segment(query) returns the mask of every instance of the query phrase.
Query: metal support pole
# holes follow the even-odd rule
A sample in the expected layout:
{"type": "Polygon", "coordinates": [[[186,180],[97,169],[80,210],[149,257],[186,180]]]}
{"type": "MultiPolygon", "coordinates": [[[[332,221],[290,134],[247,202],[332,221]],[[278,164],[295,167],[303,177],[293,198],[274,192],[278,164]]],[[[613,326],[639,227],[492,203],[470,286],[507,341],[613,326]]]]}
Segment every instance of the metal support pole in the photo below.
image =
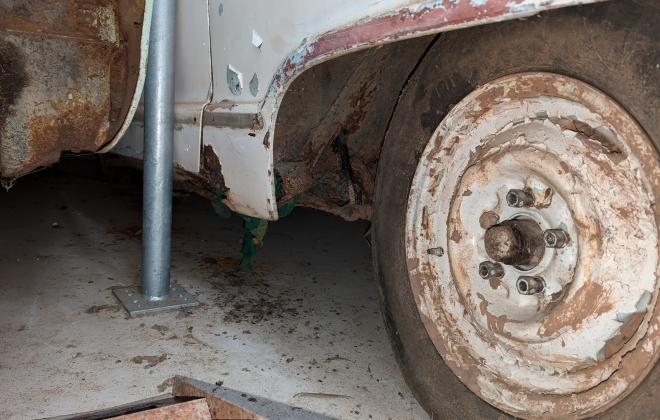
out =
{"type": "Polygon", "coordinates": [[[159,0],[154,3],[151,25],[144,97],[144,145],[142,255],[142,289],[132,288],[115,289],[115,294],[131,315],[197,305],[198,303],[180,286],[170,287],[173,155],[174,103],[174,67],[176,0],[159,0]]]}
{"type": "Polygon", "coordinates": [[[144,96],[144,162],[142,248],[142,292],[145,300],[154,301],[166,299],[169,294],[171,239],[172,185],[174,109],[174,72],[175,0],[159,0],[154,3],[144,96]]]}

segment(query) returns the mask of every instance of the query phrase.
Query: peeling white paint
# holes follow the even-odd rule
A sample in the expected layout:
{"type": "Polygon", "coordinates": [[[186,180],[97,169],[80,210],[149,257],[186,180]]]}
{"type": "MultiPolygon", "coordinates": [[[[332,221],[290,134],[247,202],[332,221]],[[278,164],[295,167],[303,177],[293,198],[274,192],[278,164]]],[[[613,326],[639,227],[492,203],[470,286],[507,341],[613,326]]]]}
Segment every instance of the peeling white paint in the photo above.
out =
{"type": "Polygon", "coordinates": [[[428,333],[450,366],[464,366],[471,362],[479,369],[478,385],[470,388],[494,405],[512,414],[536,417],[572,406],[582,416],[623,395],[626,388],[636,385],[639,375],[617,376],[635,348],[657,349],[660,338],[646,330],[649,321],[659,322],[652,309],[631,340],[615,347],[617,335],[624,325],[620,314],[645,313],[647,307],[654,308],[658,292],[658,235],[654,215],[647,211],[654,200],[648,177],[660,177],[658,167],[646,174],[633,150],[650,150],[651,144],[630,116],[603,94],[574,79],[542,73],[509,76],[482,86],[459,103],[440,125],[424,151],[411,188],[406,226],[409,261],[419,261],[417,268],[412,267],[411,283],[417,302],[427,315],[436,314],[436,318],[423,318],[428,333]],[[479,262],[488,258],[483,246],[483,229],[478,222],[479,215],[487,210],[497,212],[502,220],[523,215],[538,221],[544,229],[561,225],[573,240],[567,248],[547,251],[539,265],[526,273],[509,267],[500,287],[493,287],[476,273],[479,262]],[[503,204],[505,191],[525,186],[537,191],[552,188],[552,198],[540,208],[514,209],[503,204]],[[602,133],[621,150],[612,158],[604,145],[582,133],[568,133],[561,123],[565,120],[578,120],[602,133]],[[547,281],[549,294],[530,296],[516,294],[514,280],[521,274],[542,275],[547,281]],[[535,96],[533,87],[554,84],[558,96],[535,96]],[[445,258],[432,258],[425,253],[430,246],[443,246],[447,250],[445,258]],[[567,405],[562,396],[573,393],[581,398],[567,405]],[[447,170],[441,180],[432,176],[440,167],[447,170]],[[465,349],[460,356],[446,350],[457,347],[465,349]],[[424,207],[428,218],[422,222],[424,207]]]}

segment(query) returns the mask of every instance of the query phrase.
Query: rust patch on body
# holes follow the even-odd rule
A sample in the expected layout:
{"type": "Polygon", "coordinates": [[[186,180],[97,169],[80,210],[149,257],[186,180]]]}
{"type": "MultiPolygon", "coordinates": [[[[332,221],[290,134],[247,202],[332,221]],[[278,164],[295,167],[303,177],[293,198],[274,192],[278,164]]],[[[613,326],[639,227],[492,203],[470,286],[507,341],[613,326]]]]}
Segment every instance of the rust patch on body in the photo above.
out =
{"type": "Polygon", "coordinates": [[[219,158],[211,145],[204,145],[201,150],[200,172],[196,174],[183,169],[179,165],[175,165],[175,187],[193,192],[212,201],[220,199],[226,199],[230,192],[229,188],[226,187],[219,158]]]}
{"type": "Polygon", "coordinates": [[[228,188],[226,187],[222,173],[222,168],[218,156],[211,145],[204,145],[202,151],[202,168],[200,172],[201,177],[208,186],[209,187],[216,187],[226,194],[228,192],[228,188]]]}
{"type": "Polygon", "coordinates": [[[87,39],[98,39],[101,32],[108,41],[117,34],[111,30],[114,26],[113,17],[113,10],[117,1],[107,0],[82,0],[70,1],[16,1],[6,5],[0,6],[0,27],[14,32],[63,37],[87,39]]]}
{"type": "Polygon", "coordinates": [[[394,57],[411,56],[418,52],[423,41],[416,41],[412,47],[404,51],[402,46],[393,46],[345,57],[317,67],[302,75],[293,85],[285,98],[278,116],[274,155],[277,172],[281,176],[283,184],[298,188],[285,190],[287,195],[300,195],[300,205],[318,208],[341,216],[346,219],[370,218],[376,168],[381,143],[385,128],[385,115],[389,116],[395,102],[400,80],[407,75],[405,71],[407,65],[393,70],[394,57]],[[324,94],[312,99],[302,93],[324,89],[324,94]],[[289,170],[293,165],[298,169],[294,172],[289,170]],[[288,180],[292,175],[298,180],[288,180]],[[395,50],[402,53],[395,54],[390,52],[395,50]]]}
{"type": "Polygon", "coordinates": [[[62,151],[80,152],[85,151],[96,151],[107,139],[107,124],[100,123],[108,120],[109,104],[100,107],[95,104],[78,99],[74,99],[70,101],[55,101],[50,104],[53,114],[36,116],[30,119],[27,125],[27,129],[29,133],[30,157],[24,164],[30,167],[40,166],[44,162],[54,162],[58,160],[62,151]]]}
{"type": "Polygon", "coordinates": [[[373,104],[374,100],[374,95],[376,86],[373,80],[373,75],[364,80],[355,94],[349,99],[349,107],[350,111],[342,125],[343,129],[349,134],[356,132],[361,126],[373,104]]]}
{"type": "Polygon", "coordinates": [[[10,114],[13,113],[11,108],[15,105],[28,81],[27,75],[25,69],[25,58],[19,48],[12,43],[0,39],[0,146],[2,143],[2,134],[5,123],[10,114]]]}
{"type": "Polygon", "coordinates": [[[26,174],[35,169],[58,161],[62,152],[96,152],[113,138],[123,124],[133,97],[133,90],[139,74],[140,41],[144,3],[140,1],[118,0],[35,1],[15,0],[0,6],[0,176],[12,178],[26,174]]]}
{"type": "Polygon", "coordinates": [[[269,142],[270,135],[270,131],[267,131],[264,136],[263,143],[264,147],[267,149],[271,148],[270,147],[270,140],[269,142]]]}
{"type": "Polygon", "coordinates": [[[264,126],[263,116],[262,118],[261,114],[258,113],[253,115],[251,122],[250,129],[253,131],[257,131],[261,130],[264,126]]]}

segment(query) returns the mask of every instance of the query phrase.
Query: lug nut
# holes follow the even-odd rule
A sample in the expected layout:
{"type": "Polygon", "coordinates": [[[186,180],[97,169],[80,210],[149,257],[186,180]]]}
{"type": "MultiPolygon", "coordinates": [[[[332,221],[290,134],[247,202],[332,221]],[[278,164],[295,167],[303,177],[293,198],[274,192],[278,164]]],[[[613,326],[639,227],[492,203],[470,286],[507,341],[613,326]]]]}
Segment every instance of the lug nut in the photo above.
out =
{"type": "Polygon", "coordinates": [[[504,270],[501,264],[488,261],[485,261],[479,264],[479,274],[482,278],[486,279],[498,277],[502,277],[504,274],[504,270]]]}
{"type": "Polygon", "coordinates": [[[516,207],[516,208],[533,206],[534,201],[534,197],[529,191],[520,189],[512,189],[507,192],[506,198],[507,204],[511,207],[516,207]]]}
{"type": "Polygon", "coordinates": [[[543,278],[539,277],[526,276],[522,276],[517,279],[516,286],[519,293],[525,295],[531,295],[543,292],[545,285],[543,278]]]}
{"type": "Polygon", "coordinates": [[[562,248],[568,243],[569,239],[568,234],[564,231],[560,229],[549,229],[544,232],[543,236],[544,242],[546,247],[551,248],[562,248]]]}

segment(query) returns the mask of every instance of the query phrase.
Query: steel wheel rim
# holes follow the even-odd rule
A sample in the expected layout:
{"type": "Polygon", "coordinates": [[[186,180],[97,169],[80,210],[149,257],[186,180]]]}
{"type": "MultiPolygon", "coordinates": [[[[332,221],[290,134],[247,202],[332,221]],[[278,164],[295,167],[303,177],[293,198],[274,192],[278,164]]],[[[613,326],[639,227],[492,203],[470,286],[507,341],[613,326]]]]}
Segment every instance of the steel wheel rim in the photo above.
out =
{"type": "Polygon", "coordinates": [[[435,132],[420,159],[410,191],[406,221],[406,249],[411,285],[422,321],[433,342],[447,364],[470,389],[495,406],[516,416],[586,416],[606,409],[629,393],[651,368],[658,357],[659,333],[657,305],[658,283],[657,219],[652,208],[659,181],[657,156],[649,140],[630,115],[605,94],[577,80],[549,73],[525,73],[502,77],[475,90],[450,111],[435,132]],[[547,248],[534,268],[505,265],[505,276],[498,280],[485,280],[478,275],[479,262],[490,258],[483,245],[485,231],[491,225],[520,218],[534,221],[544,230],[560,228],[571,238],[562,249],[547,248]],[[508,190],[530,188],[536,202],[533,207],[514,208],[505,203],[508,190]],[[543,294],[521,295],[512,283],[522,276],[545,279],[543,294]],[[617,269],[624,270],[625,287],[617,287],[617,269]],[[644,237],[631,246],[628,236],[642,233],[644,237]],[[485,216],[489,211],[500,217],[496,220],[485,216]],[[613,258],[624,250],[625,259],[613,258]],[[550,188],[550,201],[543,193],[550,188]],[[444,253],[429,252],[441,247],[444,253]]]}

